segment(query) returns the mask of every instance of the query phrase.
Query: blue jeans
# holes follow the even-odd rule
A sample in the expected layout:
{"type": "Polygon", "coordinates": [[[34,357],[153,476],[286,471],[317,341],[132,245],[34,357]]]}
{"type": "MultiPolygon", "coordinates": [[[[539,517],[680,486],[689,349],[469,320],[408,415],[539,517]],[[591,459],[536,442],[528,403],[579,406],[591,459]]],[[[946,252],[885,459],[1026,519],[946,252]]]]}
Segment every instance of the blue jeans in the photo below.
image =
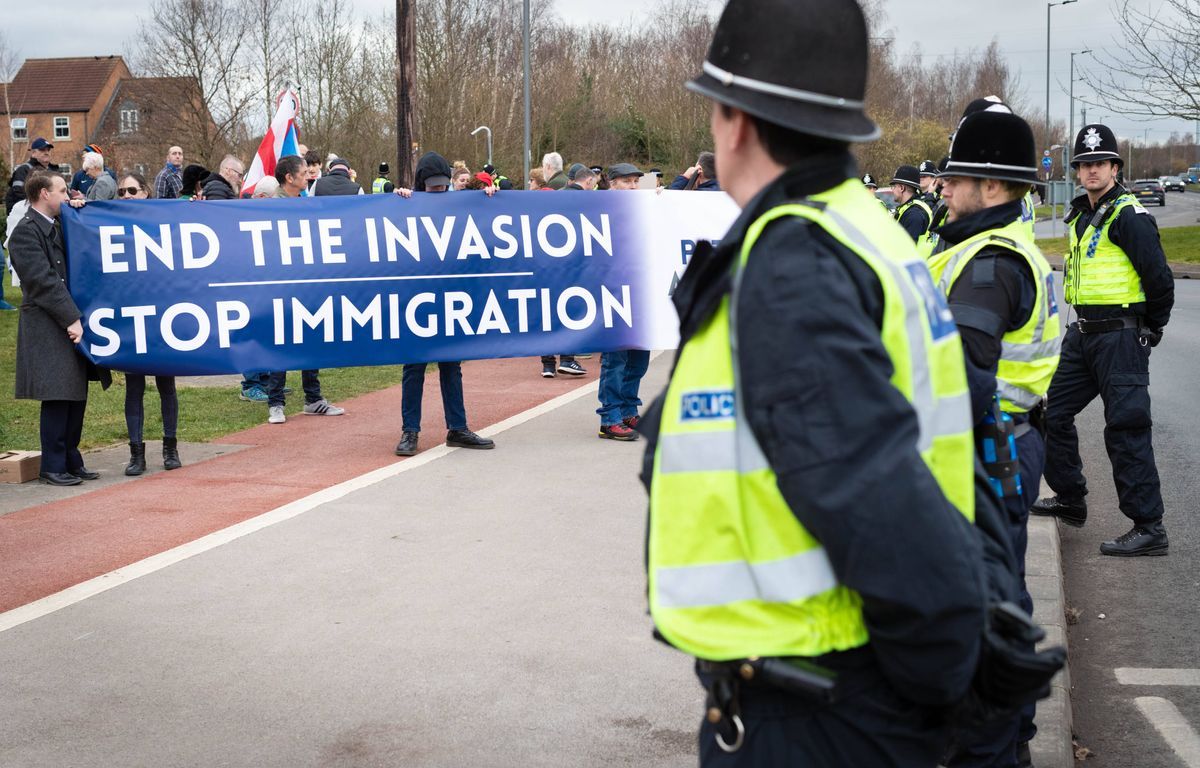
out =
{"type": "MultiPolygon", "coordinates": [[[[284,389],[286,384],[287,371],[269,372],[267,390],[269,407],[285,405],[284,389]]],[[[317,402],[323,399],[319,377],[319,370],[302,370],[302,386],[305,397],[305,403],[309,404],[317,402]]]]}
{"type": "Polygon", "coordinates": [[[601,420],[601,426],[613,426],[627,419],[638,415],[638,408],[642,403],[638,396],[641,381],[647,370],[650,357],[649,350],[627,350],[626,351],[606,352],[601,355],[601,370],[598,393],[601,406],[597,411],[601,420]]]}
{"type": "MultiPolygon", "coordinates": [[[[464,402],[461,368],[461,362],[440,362],[438,367],[443,407],[446,425],[449,431],[462,431],[467,429],[467,420],[464,402]]],[[[402,380],[402,396],[401,407],[404,432],[420,432],[423,392],[427,364],[404,364],[402,380]]]]}
{"type": "Polygon", "coordinates": [[[243,374],[243,380],[241,383],[242,390],[245,391],[255,385],[260,386],[265,391],[269,384],[269,378],[270,374],[267,372],[247,372],[243,374]]]}

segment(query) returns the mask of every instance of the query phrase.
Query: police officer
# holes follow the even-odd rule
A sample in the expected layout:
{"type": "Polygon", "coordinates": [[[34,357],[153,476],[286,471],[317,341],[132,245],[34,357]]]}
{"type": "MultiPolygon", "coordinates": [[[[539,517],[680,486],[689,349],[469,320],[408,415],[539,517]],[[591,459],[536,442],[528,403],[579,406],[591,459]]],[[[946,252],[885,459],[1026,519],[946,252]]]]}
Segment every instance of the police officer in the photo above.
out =
{"type": "Polygon", "coordinates": [[[950,158],[946,156],[939,161],[937,168],[937,178],[934,185],[935,202],[932,207],[931,220],[931,231],[943,225],[946,221],[948,214],[948,209],[943,197],[942,192],[944,185],[943,176],[950,158]]]}
{"type": "MultiPolygon", "coordinates": [[[[872,195],[876,195],[878,187],[877,183],[872,175],[868,173],[863,175],[862,180],[864,186],[872,195]]],[[[879,198],[879,201],[884,210],[888,212],[891,216],[891,210],[885,201],[879,198]]]]}
{"type": "Polygon", "coordinates": [[[920,181],[917,167],[910,165],[902,165],[897,170],[891,182],[891,189],[895,197],[897,206],[894,212],[895,219],[909,235],[915,244],[928,234],[932,218],[932,212],[929,206],[920,196],[920,181]]]}
{"type": "Polygon", "coordinates": [[[938,172],[936,164],[929,160],[923,160],[918,167],[918,175],[921,192],[919,196],[932,211],[939,199],[936,187],[938,172]]]}
{"type": "Polygon", "coordinates": [[[717,248],[701,243],[674,293],[682,342],[669,385],[639,425],[649,444],[644,475],[650,490],[648,546],[649,603],[657,631],[671,645],[697,657],[697,672],[709,695],[699,740],[702,766],[935,766],[944,743],[941,709],[962,696],[975,669],[983,620],[979,544],[968,521],[974,516],[973,443],[961,343],[948,309],[906,234],[889,222],[860,181],[848,145],[875,139],[880,132],[863,111],[868,52],[865,20],[854,0],[730,0],[719,21],[702,72],[687,87],[713,100],[713,140],[723,186],[743,211],[717,248]]]}
{"type": "Polygon", "coordinates": [[[50,151],[55,146],[45,139],[38,136],[30,145],[28,160],[14,168],[4,200],[6,213],[11,213],[13,206],[20,200],[25,199],[25,180],[34,173],[40,171],[52,171],[57,172],[57,168],[50,165],[50,151]]]}
{"type": "Polygon", "coordinates": [[[390,169],[388,163],[382,161],[378,167],[378,177],[373,180],[371,188],[372,194],[389,194],[393,192],[395,188],[393,184],[388,178],[390,169]]]}
{"type": "Polygon", "coordinates": [[[1069,325],[1062,347],[1062,359],[1048,396],[1045,480],[1056,495],[1035,503],[1034,514],[1051,515],[1076,528],[1086,523],[1086,490],[1074,418],[1099,394],[1105,404],[1105,445],[1111,464],[1121,511],[1134,523],[1128,532],[1101,545],[1101,554],[1117,556],[1166,555],[1168,546],[1160,484],[1152,450],[1148,363],[1152,348],[1160,342],[1174,302],[1173,281],[1153,218],[1116,179],[1123,163],[1114,133],[1102,124],[1088,124],[1077,134],[1071,163],[1086,193],[1074,199],[1067,219],[1070,245],[1064,269],[1064,296],[1078,314],[1078,321],[1069,325]]]}
{"type": "MultiPolygon", "coordinates": [[[[1060,329],[1051,268],[1028,234],[1021,217],[1022,200],[1037,176],[1036,147],[1032,130],[1023,119],[1008,112],[979,111],[964,118],[956,132],[947,164],[940,178],[949,221],[938,230],[937,250],[928,261],[933,278],[946,293],[964,346],[977,446],[992,484],[1005,507],[1012,545],[1020,568],[1020,605],[1030,616],[1034,606],[1023,581],[1028,513],[1037,498],[1045,451],[1041,434],[1030,424],[1030,411],[1040,410],[1059,360],[1060,329]],[[1016,456],[1009,449],[1009,435],[1015,436],[1016,456]]],[[[1032,704],[1020,716],[959,735],[948,766],[954,768],[1028,765],[1028,743],[1035,733],[1032,704]]]]}

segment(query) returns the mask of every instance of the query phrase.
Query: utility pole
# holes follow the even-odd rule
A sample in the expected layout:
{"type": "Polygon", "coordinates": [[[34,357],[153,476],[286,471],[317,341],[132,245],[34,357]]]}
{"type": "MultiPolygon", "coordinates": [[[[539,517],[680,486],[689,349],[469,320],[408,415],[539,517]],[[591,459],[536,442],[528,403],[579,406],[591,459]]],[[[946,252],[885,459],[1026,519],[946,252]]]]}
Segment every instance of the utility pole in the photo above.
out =
{"type": "Polygon", "coordinates": [[[1069,113],[1069,129],[1066,142],[1066,146],[1073,146],[1075,138],[1074,121],[1074,93],[1073,89],[1074,83],[1074,59],[1076,55],[1091,53],[1090,48],[1080,52],[1072,52],[1070,55],[1070,60],[1069,113]]]}
{"type": "Polygon", "coordinates": [[[522,27],[523,39],[524,103],[524,140],[522,189],[528,185],[531,161],[531,98],[530,31],[530,0],[523,0],[523,18],[522,27]]]}
{"type": "Polygon", "coordinates": [[[396,71],[397,135],[397,160],[395,186],[412,188],[414,176],[414,126],[412,96],[415,89],[415,30],[412,0],[396,0],[396,71]]]}

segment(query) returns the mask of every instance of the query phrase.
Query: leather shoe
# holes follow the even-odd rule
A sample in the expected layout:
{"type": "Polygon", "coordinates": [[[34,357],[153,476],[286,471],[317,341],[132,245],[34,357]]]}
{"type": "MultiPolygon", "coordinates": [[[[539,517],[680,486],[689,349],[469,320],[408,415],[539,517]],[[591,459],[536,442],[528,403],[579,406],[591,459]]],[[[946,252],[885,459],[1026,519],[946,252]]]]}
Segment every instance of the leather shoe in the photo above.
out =
{"type": "Polygon", "coordinates": [[[71,470],[67,473],[83,480],[97,480],[100,476],[101,473],[89,470],[85,467],[81,467],[75,470],[71,470]]]}
{"type": "Polygon", "coordinates": [[[458,447],[472,449],[493,449],[495,446],[494,441],[480,436],[469,430],[452,430],[447,433],[446,444],[452,447],[458,447]]]}
{"type": "Polygon", "coordinates": [[[1031,756],[1030,746],[1028,742],[1023,742],[1018,745],[1017,756],[1017,768],[1034,768],[1031,756]]]}
{"type": "Polygon", "coordinates": [[[1113,540],[1104,542],[1100,545],[1100,552],[1104,555],[1124,557],[1147,556],[1164,556],[1168,554],[1168,540],[1165,528],[1161,522],[1135,525],[1131,530],[1113,540]]]}
{"type": "Polygon", "coordinates": [[[410,456],[415,455],[417,451],[418,439],[419,433],[408,431],[402,432],[402,437],[395,449],[394,453],[398,456],[410,456]]]}
{"type": "Polygon", "coordinates": [[[1031,513],[1035,515],[1053,517],[1057,518],[1067,525],[1078,528],[1085,524],[1087,516],[1087,504],[1081,500],[1068,500],[1057,496],[1041,498],[1031,506],[1031,513]]]}
{"type": "Polygon", "coordinates": [[[71,486],[80,484],[84,481],[79,477],[69,473],[45,472],[39,472],[39,479],[43,482],[51,485],[60,486],[71,486]]]}

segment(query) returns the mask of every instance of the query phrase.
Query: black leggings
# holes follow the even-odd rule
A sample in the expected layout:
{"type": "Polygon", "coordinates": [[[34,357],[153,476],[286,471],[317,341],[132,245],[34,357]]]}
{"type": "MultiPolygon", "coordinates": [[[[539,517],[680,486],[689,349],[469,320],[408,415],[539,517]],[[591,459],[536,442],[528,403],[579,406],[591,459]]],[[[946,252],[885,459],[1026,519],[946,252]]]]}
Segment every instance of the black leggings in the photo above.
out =
{"type": "MultiPolygon", "coordinates": [[[[130,443],[143,443],[144,412],[143,402],[146,385],[146,375],[126,374],[125,416],[130,443]]],[[[174,376],[154,376],[160,399],[164,438],[176,438],[179,408],[174,376]]]]}

